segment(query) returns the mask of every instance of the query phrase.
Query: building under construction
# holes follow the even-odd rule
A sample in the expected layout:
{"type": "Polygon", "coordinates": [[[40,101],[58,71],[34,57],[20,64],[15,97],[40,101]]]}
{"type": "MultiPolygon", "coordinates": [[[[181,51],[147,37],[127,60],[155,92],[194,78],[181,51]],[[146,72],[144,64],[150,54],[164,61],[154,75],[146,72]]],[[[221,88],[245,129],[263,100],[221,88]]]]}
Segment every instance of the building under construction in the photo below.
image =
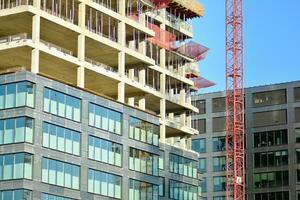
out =
{"type": "MultiPolygon", "coordinates": [[[[296,200],[300,199],[300,122],[300,81],[291,82],[254,87],[245,89],[245,133],[246,149],[245,153],[246,165],[246,189],[247,199],[252,200],[296,200]]],[[[202,199],[213,200],[226,200],[226,92],[214,92],[193,96],[193,104],[199,109],[199,114],[194,115],[192,124],[194,128],[198,129],[199,134],[193,137],[193,149],[200,153],[198,169],[203,174],[202,183],[202,199]]]]}
{"type": "Polygon", "coordinates": [[[202,5],[194,0],[6,0],[0,0],[0,188],[0,199],[18,200],[23,199],[29,200],[108,199],[141,200],[150,199],[198,199],[200,182],[197,171],[197,153],[191,150],[191,137],[198,134],[198,130],[191,128],[191,114],[199,109],[192,105],[191,94],[200,88],[213,84],[199,75],[197,62],[204,58],[209,49],[192,41],[193,31],[190,23],[192,19],[202,17],[204,13],[202,5]]]}

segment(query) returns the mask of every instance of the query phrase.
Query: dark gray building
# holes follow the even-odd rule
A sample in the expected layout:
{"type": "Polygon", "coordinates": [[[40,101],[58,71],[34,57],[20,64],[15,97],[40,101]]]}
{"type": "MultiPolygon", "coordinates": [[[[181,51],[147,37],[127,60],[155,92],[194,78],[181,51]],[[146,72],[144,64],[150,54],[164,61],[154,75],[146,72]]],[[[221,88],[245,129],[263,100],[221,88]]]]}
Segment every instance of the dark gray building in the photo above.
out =
{"type": "MultiPolygon", "coordinates": [[[[245,103],[246,165],[247,199],[252,200],[296,200],[300,198],[300,165],[300,81],[254,87],[245,89],[245,103]]],[[[200,153],[198,169],[203,173],[202,192],[203,199],[214,200],[225,200],[226,181],[225,120],[225,92],[213,92],[215,93],[202,94],[194,97],[194,103],[199,109],[200,113],[193,116],[193,126],[199,130],[199,135],[193,137],[192,148],[200,153]]]]}
{"type": "Polygon", "coordinates": [[[198,199],[197,153],[159,142],[159,120],[157,116],[142,111],[91,93],[79,88],[39,75],[26,71],[20,71],[0,75],[0,199],[7,200],[32,200],[107,199],[141,200],[150,199],[198,199]]]}

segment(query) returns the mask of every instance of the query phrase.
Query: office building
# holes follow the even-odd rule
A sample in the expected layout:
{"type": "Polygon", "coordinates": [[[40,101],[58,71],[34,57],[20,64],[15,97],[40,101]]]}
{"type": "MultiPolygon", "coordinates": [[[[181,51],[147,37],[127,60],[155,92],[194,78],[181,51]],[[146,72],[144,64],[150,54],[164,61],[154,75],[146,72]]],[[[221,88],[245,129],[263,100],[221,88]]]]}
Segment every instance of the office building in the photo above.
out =
{"type": "MultiPolygon", "coordinates": [[[[300,199],[300,189],[298,183],[300,183],[299,159],[300,125],[300,81],[247,88],[245,90],[245,123],[246,153],[246,187],[247,199],[252,200],[295,200],[300,199]]],[[[221,200],[225,199],[226,183],[226,133],[225,129],[226,117],[225,92],[213,92],[215,93],[202,94],[195,96],[194,103],[199,109],[199,114],[193,115],[193,126],[199,130],[199,135],[193,137],[193,149],[200,153],[198,169],[203,173],[202,192],[202,196],[206,199],[221,200]]]]}

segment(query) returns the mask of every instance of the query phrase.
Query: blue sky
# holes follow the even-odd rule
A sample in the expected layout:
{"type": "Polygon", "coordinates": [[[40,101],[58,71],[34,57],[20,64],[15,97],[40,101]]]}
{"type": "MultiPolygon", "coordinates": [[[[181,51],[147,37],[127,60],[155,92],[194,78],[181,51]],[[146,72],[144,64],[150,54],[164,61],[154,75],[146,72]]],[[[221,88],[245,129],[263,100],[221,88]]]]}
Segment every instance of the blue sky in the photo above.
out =
{"type": "MultiPolygon", "coordinates": [[[[245,87],[248,87],[296,80],[300,80],[300,0],[287,0],[283,1],[277,0],[244,0],[244,43],[245,87]]],[[[205,60],[200,62],[200,71],[202,76],[216,83],[216,86],[206,89],[201,90],[200,93],[205,92],[225,90],[225,5],[225,0],[199,0],[205,7],[205,17],[193,21],[194,31],[194,39],[198,42],[210,48],[209,54],[205,60]]]]}

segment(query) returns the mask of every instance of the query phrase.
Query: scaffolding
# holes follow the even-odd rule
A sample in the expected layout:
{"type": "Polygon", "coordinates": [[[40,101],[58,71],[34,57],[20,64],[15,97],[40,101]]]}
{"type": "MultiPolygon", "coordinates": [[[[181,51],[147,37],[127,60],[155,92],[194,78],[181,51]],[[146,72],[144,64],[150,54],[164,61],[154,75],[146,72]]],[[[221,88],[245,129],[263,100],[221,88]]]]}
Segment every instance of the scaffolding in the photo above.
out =
{"type": "Polygon", "coordinates": [[[147,25],[147,26],[155,32],[155,36],[150,38],[147,38],[147,40],[155,45],[159,46],[162,48],[166,49],[170,51],[174,50],[176,47],[175,48],[176,42],[176,35],[173,34],[167,31],[160,29],[160,27],[152,23],[148,22],[147,25]]]}
{"type": "Polygon", "coordinates": [[[178,47],[177,52],[191,58],[196,60],[197,61],[203,60],[207,55],[209,48],[206,47],[195,42],[191,41],[178,47]]]}

